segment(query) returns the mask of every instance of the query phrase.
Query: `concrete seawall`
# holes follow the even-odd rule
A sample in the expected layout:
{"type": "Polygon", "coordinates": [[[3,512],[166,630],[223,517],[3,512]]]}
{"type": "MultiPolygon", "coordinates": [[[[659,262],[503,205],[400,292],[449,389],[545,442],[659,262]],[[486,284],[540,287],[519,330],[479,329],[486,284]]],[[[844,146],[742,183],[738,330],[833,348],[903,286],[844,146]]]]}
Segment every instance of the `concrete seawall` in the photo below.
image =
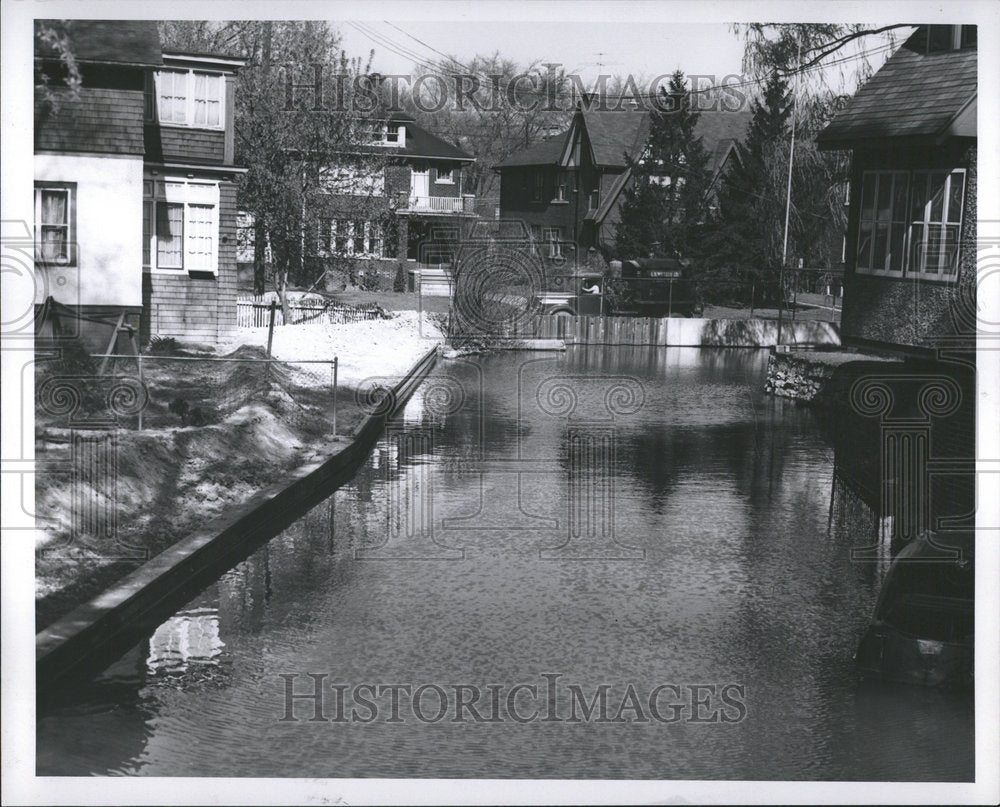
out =
{"type": "MultiPolygon", "coordinates": [[[[516,329],[510,336],[539,339],[562,339],[568,344],[623,345],[648,345],[682,347],[770,347],[778,344],[778,323],[774,320],[755,318],[746,319],[662,318],[579,316],[554,317],[538,317],[516,329]]],[[[839,328],[836,324],[818,321],[787,321],[782,324],[781,339],[782,344],[836,347],[841,344],[839,328]]]]}
{"type": "Polygon", "coordinates": [[[293,522],[305,509],[323,500],[339,485],[350,480],[378,438],[387,420],[400,409],[435,365],[437,349],[430,350],[390,392],[389,404],[369,416],[346,447],[326,460],[308,463],[290,472],[285,480],[257,493],[248,502],[175,543],[97,597],[36,634],[36,682],[40,702],[54,695],[50,690],[68,676],[76,677],[98,671],[112,652],[127,649],[188,600],[207,583],[293,522]]]}

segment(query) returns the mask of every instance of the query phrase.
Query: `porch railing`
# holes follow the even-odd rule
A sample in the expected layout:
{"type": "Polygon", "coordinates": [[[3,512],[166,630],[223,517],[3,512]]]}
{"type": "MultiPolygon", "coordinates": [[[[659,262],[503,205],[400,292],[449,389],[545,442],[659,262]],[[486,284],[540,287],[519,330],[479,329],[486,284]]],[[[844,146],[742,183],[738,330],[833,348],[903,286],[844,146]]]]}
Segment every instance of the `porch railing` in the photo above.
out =
{"type": "Polygon", "coordinates": [[[470,195],[459,197],[446,197],[411,195],[408,200],[407,209],[416,212],[422,211],[440,213],[471,214],[475,212],[475,197],[470,195]]]}

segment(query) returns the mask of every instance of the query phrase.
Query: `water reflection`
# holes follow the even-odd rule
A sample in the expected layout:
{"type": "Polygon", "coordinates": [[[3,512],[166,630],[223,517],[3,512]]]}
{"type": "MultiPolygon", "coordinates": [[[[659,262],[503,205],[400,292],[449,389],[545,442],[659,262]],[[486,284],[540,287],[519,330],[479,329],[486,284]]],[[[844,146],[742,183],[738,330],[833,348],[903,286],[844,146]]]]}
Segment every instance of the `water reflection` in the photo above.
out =
{"type": "Polygon", "coordinates": [[[754,351],[588,348],[560,354],[507,354],[444,364],[420,390],[354,480],[224,576],[79,694],[74,703],[39,720],[38,767],[41,773],[141,773],[155,775],[616,777],[969,780],[973,770],[971,699],[925,690],[858,685],[850,659],[878,592],[879,567],[850,561],[851,535],[828,534],[834,450],[812,412],[761,395],[765,355],[754,351]],[[746,687],[748,718],[736,724],[474,723],[332,724],[282,721],[282,674],[325,673],[341,683],[385,682],[489,685],[536,681],[546,671],[587,687],[734,682],[746,687]]]}

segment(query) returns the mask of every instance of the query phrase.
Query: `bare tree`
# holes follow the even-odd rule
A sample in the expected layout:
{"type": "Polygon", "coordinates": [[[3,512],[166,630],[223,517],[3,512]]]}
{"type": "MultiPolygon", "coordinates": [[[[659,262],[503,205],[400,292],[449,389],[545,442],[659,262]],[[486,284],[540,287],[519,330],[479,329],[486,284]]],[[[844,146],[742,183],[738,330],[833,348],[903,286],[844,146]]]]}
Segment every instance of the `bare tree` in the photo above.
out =
{"type": "Polygon", "coordinates": [[[453,60],[444,60],[420,69],[413,83],[414,93],[407,99],[409,108],[420,123],[477,158],[466,171],[466,176],[479,199],[499,195],[499,181],[491,167],[510,155],[569,125],[571,114],[563,100],[568,88],[565,72],[549,69],[538,60],[523,66],[494,52],[490,55],[479,55],[463,65],[453,60]]]}

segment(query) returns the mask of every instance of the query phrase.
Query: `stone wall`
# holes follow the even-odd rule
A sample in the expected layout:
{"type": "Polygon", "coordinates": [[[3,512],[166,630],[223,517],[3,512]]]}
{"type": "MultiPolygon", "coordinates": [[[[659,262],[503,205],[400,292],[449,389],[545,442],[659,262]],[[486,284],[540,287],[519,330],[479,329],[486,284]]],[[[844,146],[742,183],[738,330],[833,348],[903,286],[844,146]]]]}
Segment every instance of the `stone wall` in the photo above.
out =
{"type": "Polygon", "coordinates": [[[794,354],[771,353],[768,363],[764,391],[780,397],[786,397],[808,402],[813,400],[824,388],[833,376],[835,365],[809,360],[809,358],[794,354]]]}

